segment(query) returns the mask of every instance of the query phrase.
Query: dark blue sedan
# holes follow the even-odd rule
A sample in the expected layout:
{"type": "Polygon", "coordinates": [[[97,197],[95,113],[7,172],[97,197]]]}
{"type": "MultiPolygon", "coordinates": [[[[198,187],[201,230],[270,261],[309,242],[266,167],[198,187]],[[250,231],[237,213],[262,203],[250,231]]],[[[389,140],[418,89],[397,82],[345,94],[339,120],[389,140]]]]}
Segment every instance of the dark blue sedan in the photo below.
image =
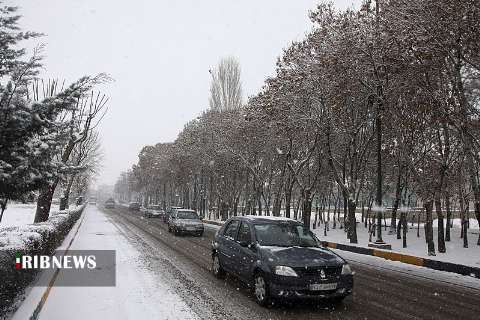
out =
{"type": "Polygon", "coordinates": [[[217,233],[212,244],[212,269],[215,276],[222,278],[227,273],[234,275],[249,285],[253,286],[256,300],[261,305],[267,305],[273,298],[280,299],[304,298],[311,299],[328,299],[338,302],[351,293],[353,288],[353,275],[350,267],[345,260],[331,250],[322,247],[319,240],[299,222],[291,219],[260,216],[246,216],[230,218],[217,233]]]}

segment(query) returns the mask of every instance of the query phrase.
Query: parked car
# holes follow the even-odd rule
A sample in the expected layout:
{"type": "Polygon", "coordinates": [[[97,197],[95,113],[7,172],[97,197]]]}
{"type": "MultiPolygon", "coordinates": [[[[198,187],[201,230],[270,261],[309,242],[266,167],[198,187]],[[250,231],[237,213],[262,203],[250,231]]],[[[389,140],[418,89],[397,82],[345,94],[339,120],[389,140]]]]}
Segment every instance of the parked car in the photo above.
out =
{"type": "Polygon", "coordinates": [[[104,205],[107,209],[115,208],[115,200],[112,198],[108,198],[110,199],[107,199],[104,205]]]}
{"type": "Polygon", "coordinates": [[[168,224],[170,217],[170,216],[174,210],[181,209],[183,209],[183,207],[174,206],[172,207],[168,207],[166,213],[165,211],[165,215],[163,217],[163,222],[168,224]]]}
{"type": "Polygon", "coordinates": [[[168,224],[168,228],[169,232],[173,232],[176,234],[185,233],[195,234],[202,237],[204,230],[204,226],[200,218],[197,213],[193,210],[183,209],[175,209],[170,215],[168,224]]]}
{"type": "Polygon", "coordinates": [[[293,298],[328,299],[338,302],[353,292],[353,273],[348,263],[342,258],[331,250],[322,247],[320,242],[314,234],[297,221],[285,218],[259,216],[231,217],[217,232],[212,243],[212,269],[215,276],[221,279],[227,273],[232,274],[253,287],[256,302],[263,306],[269,304],[272,299],[289,299],[293,298]]]}
{"type": "Polygon", "coordinates": [[[163,217],[164,213],[164,211],[160,205],[150,205],[152,206],[148,206],[144,211],[144,216],[147,218],[159,218],[163,217]]]}
{"type": "Polygon", "coordinates": [[[130,202],[128,207],[130,211],[140,211],[140,204],[137,202],[130,202]]]}

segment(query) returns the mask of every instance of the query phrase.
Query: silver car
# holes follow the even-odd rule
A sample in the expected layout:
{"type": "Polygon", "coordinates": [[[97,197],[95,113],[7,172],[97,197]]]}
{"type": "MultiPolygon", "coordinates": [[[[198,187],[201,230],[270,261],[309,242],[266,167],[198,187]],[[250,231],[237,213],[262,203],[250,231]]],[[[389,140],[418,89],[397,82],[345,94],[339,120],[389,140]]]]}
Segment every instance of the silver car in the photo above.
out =
{"type": "Polygon", "coordinates": [[[176,209],[170,214],[168,222],[168,228],[169,232],[173,232],[175,234],[194,234],[198,236],[202,236],[204,231],[204,227],[203,223],[198,215],[194,210],[184,209],[176,209]]]}

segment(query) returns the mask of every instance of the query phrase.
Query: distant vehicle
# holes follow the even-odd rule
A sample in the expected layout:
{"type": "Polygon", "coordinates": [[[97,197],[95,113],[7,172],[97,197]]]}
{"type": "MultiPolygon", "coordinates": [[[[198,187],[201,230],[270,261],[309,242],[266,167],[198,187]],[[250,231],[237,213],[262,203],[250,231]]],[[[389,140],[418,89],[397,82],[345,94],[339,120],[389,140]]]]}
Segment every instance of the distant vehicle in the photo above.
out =
{"type": "Polygon", "coordinates": [[[181,233],[186,234],[194,234],[200,236],[202,236],[204,232],[204,226],[200,218],[197,213],[193,210],[185,209],[175,209],[171,214],[169,219],[168,226],[168,230],[176,235],[181,233]]]}
{"type": "Polygon", "coordinates": [[[96,205],[97,201],[97,198],[95,197],[90,197],[89,200],[89,204],[96,205]]]}
{"type": "Polygon", "coordinates": [[[164,223],[168,223],[171,213],[175,210],[179,209],[183,209],[183,207],[174,206],[172,207],[168,207],[163,217],[163,221],[164,223]]]}
{"type": "Polygon", "coordinates": [[[222,279],[228,272],[249,284],[253,285],[255,299],[259,305],[266,306],[273,298],[280,299],[328,299],[333,302],[339,302],[351,293],[353,289],[353,273],[348,263],[334,252],[321,246],[320,242],[311,231],[307,229],[299,222],[291,219],[260,216],[231,217],[219,230],[212,243],[212,269],[215,276],[222,279]]]}
{"type": "Polygon", "coordinates": [[[104,207],[108,209],[115,208],[115,200],[112,198],[108,198],[110,199],[107,199],[104,205],[104,207]]]}
{"type": "Polygon", "coordinates": [[[137,202],[130,202],[128,207],[130,211],[140,211],[140,204],[137,202]]]}
{"type": "Polygon", "coordinates": [[[144,216],[147,218],[159,218],[163,217],[164,213],[164,211],[160,205],[150,205],[152,206],[148,206],[144,211],[144,216]]]}

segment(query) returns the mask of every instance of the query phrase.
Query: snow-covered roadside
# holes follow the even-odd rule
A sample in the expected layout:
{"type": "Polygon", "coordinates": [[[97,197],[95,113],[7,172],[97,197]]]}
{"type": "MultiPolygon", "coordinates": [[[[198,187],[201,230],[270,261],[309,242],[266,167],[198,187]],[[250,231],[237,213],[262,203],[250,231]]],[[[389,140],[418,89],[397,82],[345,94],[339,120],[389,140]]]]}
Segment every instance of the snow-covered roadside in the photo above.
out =
{"type": "MultiPolygon", "coordinates": [[[[18,226],[25,225],[33,223],[36,209],[36,203],[28,203],[24,204],[20,203],[11,203],[9,202],[0,223],[0,228],[10,226],[18,226]]],[[[57,211],[59,208],[59,204],[52,204],[51,211],[57,211]]],[[[72,207],[75,208],[75,206],[72,207]]]]}
{"type": "MultiPolygon", "coordinates": [[[[53,287],[40,314],[40,319],[176,319],[196,319],[196,316],[176,293],[168,286],[160,273],[154,273],[142,263],[142,253],[132,246],[124,236],[109,221],[106,216],[95,207],[89,206],[86,210],[84,220],[75,239],[69,249],[74,250],[86,250],[91,249],[116,250],[117,285],[113,287],[53,287]]],[[[26,315],[25,309],[34,308],[34,306],[23,305],[16,314],[21,315],[26,315]]]]}
{"type": "MultiPolygon", "coordinates": [[[[424,267],[404,263],[397,261],[386,260],[382,258],[345,251],[337,249],[330,249],[344,258],[350,263],[370,266],[375,269],[390,270],[394,272],[401,272],[409,275],[413,277],[418,277],[425,278],[455,285],[464,286],[480,290],[480,279],[449,272],[434,270],[424,267]]],[[[355,266],[353,266],[353,270],[355,273],[355,266]]]]}
{"type": "MultiPolygon", "coordinates": [[[[392,251],[424,258],[476,267],[480,267],[480,246],[477,245],[478,234],[475,234],[475,230],[470,229],[469,236],[469,248],[463,248],[463,239],[460,239],[460,229],[456,224],[451,230],[451,241],[446,243],[446,253],[436,253],[436,256],[428,256],[425,238],[424,230],[421,226],[419,232],[420,237],[417,237],[417,231],[416,226],[412,227],[409,226],[409,230],[407,234],[407,248],[403,248],[402,239],[397,239],[395,234],[390,234],[382,228],[382,237],[384,241],[392,246],[392,251]]],[[[332,229],[332,225],[330,222],[330,230],[326,232],[328,236],[324,236],[324,225],[320,225],[320,227],[312,231],[322,240],[332,242],[363,247],[368,247],[369,239],[369,235],[367,229],[361,224],[357,224],[357,232],[358,244],[351,244],[347,238],[344,229],[336,229],[332,229]]],[[[436,249],[438,245],[437,238],[437,228],[434,228],[434,238],[436,249]]],[[[373,241],[376,238],[372,237],[373,241]]]]}

